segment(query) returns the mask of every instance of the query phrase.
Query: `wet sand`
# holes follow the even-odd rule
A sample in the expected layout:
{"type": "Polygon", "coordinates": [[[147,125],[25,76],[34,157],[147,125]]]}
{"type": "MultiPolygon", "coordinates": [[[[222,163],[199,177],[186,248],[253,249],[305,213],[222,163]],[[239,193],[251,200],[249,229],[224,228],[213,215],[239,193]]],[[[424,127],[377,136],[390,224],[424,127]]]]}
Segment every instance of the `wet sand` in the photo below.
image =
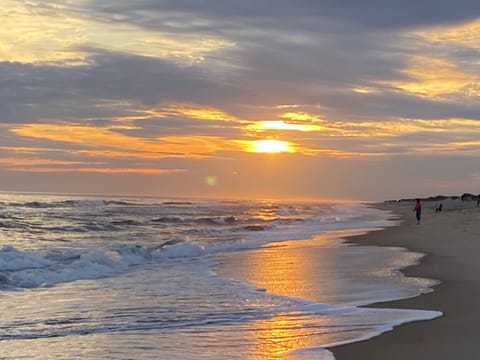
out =
{"type": "Polygon", "coordinates": [[[337,360],[418,359],[455,360],[474,359],[480,357],[479,341],[480,299],[480,210],[473,201],[463,203],[459,200],[444,202],[444,211],[437,213],[433,210],[439,204],[432,202],[423,202],[424,211],[421,224],[417,226],[413,211],[414,203],[403,204],[379,205],[382,209],[388,209],[405,219],[400,225],[383,230],[348,238],[350,242],[362,245],[389,246],[400,246],[426,255],[419,264],[401,271],[407,276],[424,277],[440,280],[440,284],[435,287],[433,292],[409,299],[371,305],[375,307],[435,310],[443,312],[444,316],[434,320],[410,323],[396,327],[391,331],[369,340],[330,349],[337,360]]]}

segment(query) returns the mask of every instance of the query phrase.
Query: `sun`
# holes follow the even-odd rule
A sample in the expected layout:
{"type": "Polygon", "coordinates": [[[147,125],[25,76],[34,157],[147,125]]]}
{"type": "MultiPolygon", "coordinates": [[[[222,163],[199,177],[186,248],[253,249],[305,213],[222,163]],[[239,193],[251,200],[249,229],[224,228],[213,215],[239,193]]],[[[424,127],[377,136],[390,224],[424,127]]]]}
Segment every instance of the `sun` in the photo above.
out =
{"type": "Polygon", "coordinates": [[[292,152],[292,150],[289,143],[285,141],[275,140],[259,140],[253,142],[254,150],[254,152],[259,153],[273,153],[288,152],[292,152]]]}

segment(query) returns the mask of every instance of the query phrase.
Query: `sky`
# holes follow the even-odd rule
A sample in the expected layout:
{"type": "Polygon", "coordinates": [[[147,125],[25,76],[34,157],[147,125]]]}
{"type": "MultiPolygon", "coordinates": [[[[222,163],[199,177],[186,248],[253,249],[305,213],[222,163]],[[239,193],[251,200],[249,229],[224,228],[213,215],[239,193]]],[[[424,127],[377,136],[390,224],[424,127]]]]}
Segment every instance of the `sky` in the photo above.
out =
{"type": "Polygon", "coordinates": [[[473,0],[364,0],[134,0],[66,0],[62,1],[0,0],[0,190],[125,195],[259,199],[270,198],[382,200],[480,191],[480,2],[473,0]]]}

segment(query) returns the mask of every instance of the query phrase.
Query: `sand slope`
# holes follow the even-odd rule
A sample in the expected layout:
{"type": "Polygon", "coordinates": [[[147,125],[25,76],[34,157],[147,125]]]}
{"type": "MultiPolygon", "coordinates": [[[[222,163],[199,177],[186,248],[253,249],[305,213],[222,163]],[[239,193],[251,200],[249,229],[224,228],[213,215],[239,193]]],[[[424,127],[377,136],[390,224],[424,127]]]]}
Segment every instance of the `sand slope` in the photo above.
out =
{"type": "Polygon", "coordinates": [[[400,246],[427,254],[419,265],[408,268],[402,271],[407,275],[439,279],[442,283],[436,286],[434,292],[410,299],[373,305],[380,307],[394,307],[416,309],[437,310],[444,313],[443,317],[430,321],[405,324],[372,340],[344,346],[332,349],[337,360],[415,359],[458,360],[480,358],[480,332],[479,328],[480,314],[480,210],[473,201],[462,203],[458,200],[445,203],[442,213],[435,213],[436,203],[423,202],[423,217],[421,225],[416,225],[413,210],[414,203],[386,205],[380,205],[385,209],[389,209],[406,220],[399,226],[351,238],[352,242],[364,245],[400,246]]]}

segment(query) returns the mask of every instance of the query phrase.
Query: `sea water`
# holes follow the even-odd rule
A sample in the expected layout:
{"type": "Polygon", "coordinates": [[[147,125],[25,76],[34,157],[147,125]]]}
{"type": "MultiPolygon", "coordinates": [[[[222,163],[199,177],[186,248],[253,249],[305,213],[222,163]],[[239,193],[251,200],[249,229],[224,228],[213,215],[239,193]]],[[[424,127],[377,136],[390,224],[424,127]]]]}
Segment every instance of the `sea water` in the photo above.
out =
{"type": "Polygon", "coordinates": [[[0,195],[0,346],[2,359],[302,359],[334,359],[328,347],[370,338],[404,322],[432,319],[441,314],[433,311],[363,308],[365,304],[414,296],[431,291],[432,280],[406,278],[397,270],[419,261],[421,255],[397,248],[349,246],[336,233],[377,229],[392,225],[391,214],[358,203],[253,201],[219,201],[6,193],[0,195]]]}

